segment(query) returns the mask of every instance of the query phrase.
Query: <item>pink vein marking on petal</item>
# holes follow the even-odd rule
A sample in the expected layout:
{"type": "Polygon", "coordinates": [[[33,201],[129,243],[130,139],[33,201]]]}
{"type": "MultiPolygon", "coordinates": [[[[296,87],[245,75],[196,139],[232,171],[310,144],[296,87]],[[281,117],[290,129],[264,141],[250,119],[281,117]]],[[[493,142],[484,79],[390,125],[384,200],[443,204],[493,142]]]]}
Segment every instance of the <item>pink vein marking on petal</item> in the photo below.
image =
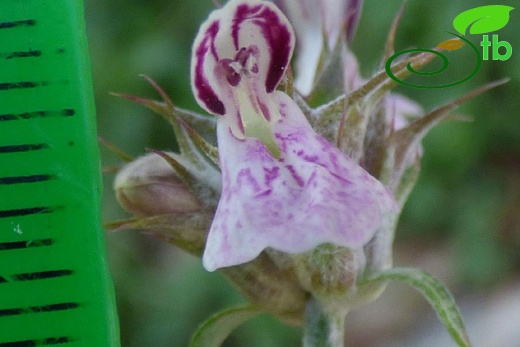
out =
{"type": "MultiPolygon", "coordinates": [[[[331,172],[330,174],[342,182],[344,186],[353,184],[351,180],[347,178],[336,174],[331,172]]],[[[371,183],[369,179],[365,179],[365,177],[363,177],[364,181],[367,183],[371,183]]]]}
{"type": "Polygon", "coordinates": [[[214,44],[215,38],[219,30],[220,25],[218,20],[215,20],[208,28],[201,43],[197,48],[195,54],[197,60],[195,68],[195,72],[194,83],[196,87],[198,97],[207,107],[210,111],[220,115],[226,114],[224,105],[214,92],[205,76],[204,67],[204,62],[209,50],[217,62],[218,60],[218,56],[214,44]]]}
{"type": "Polygon", "coordinates": [[[302,158],[306,161],[312,163],[320,164],[321,165],[320,161],[320,157],[317,155],[304,155],[302,158]]]}
{"type": "Polygon", "coordinates": [[[247,4],[243,4],[237,7],[233,21],[232,34],[236,50],[239,49],[239,33],[241,23],[247,20],[252,20],[252,22],[260,28],[261,33],[267,42],[270,50],[270,58],[269,69],[265,84],[266,90],[269,93],[275,89],[282,77],[288,64],[292,54],[292,38],[293,34],[290,30],[285,20],[281,20],[280,15],[272,9],[268,3],[251,7],[247,4]]]}
{"type": "Polygon", "coordinates": [[[253,189],[255,193],[260,192],[261,188],[255,177],[253,175],[250,168],[246,168],[240,170],[237,176],[237,189],[239,190],[244,189],[241,185],[246,184],[249,186],[253,189]]]}
{"type": "Polygon", "coordinates": [[[269,168],[264,167],[263,169],[265,174],[264,178],[264,182],[266,186],[271,186],[271,182],[280,176],[279,175],[280,168],[276,166],[275,167],[269,168]]]}
{"type": "Polygon", "coordinates": [[[267,189],[263,191],[255,194],[253,198],[265,197],[271,195],[272,191],[272,189],[267,189]]]}
{"type": "Polygon", "coordinates": [[[293,152],[297,157],[301,158],[305,161],[311,163],[316,163],[320,165],[321,165],[320,161],[320,157],[316,154],[314,154],[310,155],[305,152],[305,150],[301,149],[297,151],[295,149],[293,152]]]}
{"type": "Polygon", "coordinates": [[[275,161],[275,160],[265,145],[258,140],[256,139],[250,139],[250,141],[254,141],[255,145],[250,146],[246,149],[247,153],[247,158],[255,158],[260,161],[262,161],[266,163],[271,163],[275,161]]]}
{"type": "Polygon", "coordinates": [[[305,185],[305,180],[299,175],[298,174],[295,169],[292,165],[287,165],[285,166],[290,173],[293,178],[300,187],[304,187],[305,185]]]}
{"type": "Polygon", "coordinates": [[[329,161],[332,165],[335,171],[337,172],[341,172],[342,170],[342,168],[339,162],[338,155],[332,151],[328,154],[329,161]]]}

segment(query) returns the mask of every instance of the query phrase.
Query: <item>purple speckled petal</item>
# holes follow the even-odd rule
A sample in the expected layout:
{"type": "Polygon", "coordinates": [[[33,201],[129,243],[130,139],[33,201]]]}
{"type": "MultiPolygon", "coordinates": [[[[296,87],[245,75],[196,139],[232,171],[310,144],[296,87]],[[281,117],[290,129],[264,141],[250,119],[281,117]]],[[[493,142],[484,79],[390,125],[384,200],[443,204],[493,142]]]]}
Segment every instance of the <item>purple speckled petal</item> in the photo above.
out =
{"type": "Polygon", "coordinates": [[[272,101],[278,106],[282,118],[272,126],[278,144],[283,154],[279,159],[275,159],[261,142],[253,138],[237,139],[230,131],[230,127],[226,118],[219,119],[217,127],[221,165],[223,177],[223,192],[209,233],[203,261],[207,270],[212,271],[218,268],[240,264],[254,259],[263,249],[270,247],[284,252],[297,253],[308,251],[321,244],[327,242],[351,248],[360,248],[371,239],[385,217],[396,209],[393,198],[384,186],[331,144],[314,132],[298,107],[287,95],[276,91],[271,94],[272,101]]]}
{"type": "Polygon", "coordinates": [[[221,115],[232,113],[237,109],[235,98],[230,97],[229,90],[223,89],[221,78],[228,77],[227,81],[233,86],[238,82],[227,76],[222,76],[229,70],[223,70],[219,63],[226,61],[240,61],[238,52],[243,48],[247,49],[251,48],[255,59],[254,72],[257,78],[265,87],[267,94],[273,91],[280,81],[290,61],[294,46],[294,34],[289,22],[280,10],[273,4],[265,1],[255,0],[231,0],[222,8],[212,12],[197,34],[192,51],[191,74],[193,91],[199,105],[212,114],[221,115]]]}

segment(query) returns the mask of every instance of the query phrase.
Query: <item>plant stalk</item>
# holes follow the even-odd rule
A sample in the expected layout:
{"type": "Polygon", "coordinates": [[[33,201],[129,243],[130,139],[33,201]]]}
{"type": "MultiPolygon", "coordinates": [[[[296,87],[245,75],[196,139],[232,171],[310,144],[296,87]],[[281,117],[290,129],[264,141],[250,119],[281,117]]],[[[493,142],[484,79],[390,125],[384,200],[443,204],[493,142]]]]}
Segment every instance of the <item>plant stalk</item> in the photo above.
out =
{"type": "Polygon", "coordinates": [[[344,337],[346,310],[326,309],[312,297],[307,303],[305,313],[305,319],[303,337],[303,347],[344,347],[344,337]]]}

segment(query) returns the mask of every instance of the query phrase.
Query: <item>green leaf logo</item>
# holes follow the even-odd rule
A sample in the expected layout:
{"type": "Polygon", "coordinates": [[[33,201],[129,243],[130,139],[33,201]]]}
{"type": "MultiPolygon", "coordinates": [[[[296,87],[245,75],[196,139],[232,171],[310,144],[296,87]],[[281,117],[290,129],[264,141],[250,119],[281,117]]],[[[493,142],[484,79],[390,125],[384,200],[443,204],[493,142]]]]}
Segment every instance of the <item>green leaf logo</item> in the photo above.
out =
{"type": "Polygon", "coordinates": [[[460,34],[465,35],[467,29],[470,28],[469,34],[484,34],[498,30],[506,26],[509,20],[509,12],[515,8],[503,5],[488,5],[484,6],[478,7],[462,12],[454,19],[453,24],[454,27],[460,34]]]}

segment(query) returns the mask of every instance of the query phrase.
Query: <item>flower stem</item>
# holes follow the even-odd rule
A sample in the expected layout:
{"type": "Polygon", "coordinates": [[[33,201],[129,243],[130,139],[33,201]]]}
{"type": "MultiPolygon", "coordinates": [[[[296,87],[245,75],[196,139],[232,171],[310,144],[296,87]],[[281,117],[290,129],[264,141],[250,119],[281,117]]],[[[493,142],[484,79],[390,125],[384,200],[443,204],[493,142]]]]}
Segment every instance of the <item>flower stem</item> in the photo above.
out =
{"type": "Polygon", "coordinates": [[[305,321],[303,337],[303,347],[344,347],[344,334],[346,311],[342,310],[327,310],[314,299],[310,299],[307,304],[305,314],[305,321]]]}

